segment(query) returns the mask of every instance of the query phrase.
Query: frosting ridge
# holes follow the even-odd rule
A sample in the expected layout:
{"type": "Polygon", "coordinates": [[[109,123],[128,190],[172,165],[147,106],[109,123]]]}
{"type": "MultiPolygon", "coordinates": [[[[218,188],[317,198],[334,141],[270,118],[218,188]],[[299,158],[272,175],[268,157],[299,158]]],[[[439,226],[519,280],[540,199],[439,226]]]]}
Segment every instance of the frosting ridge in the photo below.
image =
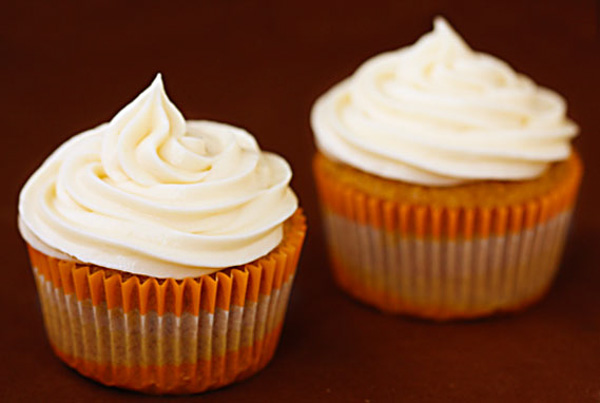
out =
{"type": "Polygon", "coordinates": [[[261,151],[254,137],[244,130],[225,124],[208,121],[187,121],[167,97],[160,74],[152,84],[108,123],[74,136],[55,151],[30,178],[22,190],[19,203],[20,228],[24,238],[34,245],[41,242],[49,248],[83,262],[144,275],[180,278],[207,274],[222,268],[245,264],[267,254],[282,241],[283,223],[298,207],[297,198],[289,186],[292,174],[289,165],[280,156],[261,151]]]}
{"type": "Polygon", "coordinates": [[[473,51],[442,17],[434,20],[434,30],[420,38],[414,45],[378,55],[364,62],[354,74],[329,90],[316,101],[311,114],[311,121],[318,148],[327,156],[379,176],[428,186],[448,186],[476,180],[521,180],[534,178],[542,174],[551,162],[567,159],[571,152],[570,139],[578,133],[578,127],[566,117],[566,103],[560,95],[536,84],[529,78],[516,72],[506,63],[490,55],[473,51]]]}

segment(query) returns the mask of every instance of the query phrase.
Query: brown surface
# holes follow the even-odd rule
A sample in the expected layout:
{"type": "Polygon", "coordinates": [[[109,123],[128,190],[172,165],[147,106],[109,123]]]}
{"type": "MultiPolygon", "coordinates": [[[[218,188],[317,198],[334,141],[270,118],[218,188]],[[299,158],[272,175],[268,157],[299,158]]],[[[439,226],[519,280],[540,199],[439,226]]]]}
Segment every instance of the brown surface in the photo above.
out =
{"type": "Polygon", "coordinates": [[[532,180],[520,181],[480,181],[448,187],[438,187],[424,186],[386,179],[361,171],[341,162],[334,161],[317,151],[313,163],[316,172],[320,169],[326,176],[343,185],[380,199],[420,205],[452,207],[486,207],[507,206],[524,203],[540,198],[546,197],[551,193],[565,187],[566,183],[573,184],[579,181],[581,174],[581,161],[576,154],[572,154],[570,159],[552,164],[548,170],[541,176],[532,180]]]}
{"type": "Polygon", "coordinates": [[[290,161],[295,171],[294,185],[308,214],[310,228],[281,343],[273,362],[259,375],[242,383],[201,397],[205,401],[342,401],[347,402],[422,401],[600,401],[600,221],[599,100],[600,44],[597,1],[500,2],[424,1],[407,4],[397,1],[367,3],[368,7],[318,1],[257,3],[231,0],[193,6],[173,2],[113,5],[100,1],[94,8],[77,3],[4,6],[0,16],[0,105],[3,134],[2,183],[6,184],[1,203],[4,265],[0,294],[3,318],[1,336],[0,401],[123,401],[139,399],[140,395],[102,387],[77,375],[54,357],[45,338],[25,248],[16,231],[16,200],[20,186],[49,152],[73,134],[109,119],[117,110],[149,84],[157,70],[164,73],[169,94],[187,117],[221,120],[246,127],[256,135],[263,148],[278,151],[290,161]],[[587,167],[578,209],[560,275],[547,298],[523,314],[468,323],[438,324],[382,315],[349,299],[334,287],[328,271],[310,167],[313,145],[308,122],[309,107],[318,94],[351,72],[362,60],[376,53],[408,44],[430,29],[432,15],[443,12],[474,47],[493,53],[568,97],[571,116],[583,129],[577,144],[587,167]]]}

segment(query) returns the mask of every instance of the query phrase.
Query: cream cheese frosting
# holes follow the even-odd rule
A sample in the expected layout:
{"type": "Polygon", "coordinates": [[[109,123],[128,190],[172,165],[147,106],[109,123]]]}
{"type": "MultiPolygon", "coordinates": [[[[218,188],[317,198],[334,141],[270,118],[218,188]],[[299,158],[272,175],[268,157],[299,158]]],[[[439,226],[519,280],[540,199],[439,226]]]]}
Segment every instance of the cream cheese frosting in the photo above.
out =
{"type": "Polygon", "coordinates": [[[568,159],[571,152],[570,139],[578,134],[578,126],[566,117],[566,102],[559,94],[535,84],[530,78],[516,72],[506,63],[490,55],[473,51],[442,17],[434,20],[434,30],[421,38],[413,45],[373,57],[360,66],[354,74],[332,88],[317,100],[312,110],[311,121],[318,149],[331,158],[372,174],[391,179],[429,186],[449,186],[477,180],[524,180],[539,177],[552,162],[568,159]]]}
{"type": "Polygon", "coordinates": [[[22,235],[33,247],[51,255],[143,275],[178,278],[195,277],[224,268],[245,264],[269,253],[283,240],[283,224],[298,207],[297,198],[288,185],[293,174],[285,160],[274,154],[261,151],[254,137],[240,128],[209,121],[187,121],[167,97],[159,74],[152,84],[108,123],[74,136],[57,149],[28,180],[21,192],[19,202],[19,225],[22,235]]]}

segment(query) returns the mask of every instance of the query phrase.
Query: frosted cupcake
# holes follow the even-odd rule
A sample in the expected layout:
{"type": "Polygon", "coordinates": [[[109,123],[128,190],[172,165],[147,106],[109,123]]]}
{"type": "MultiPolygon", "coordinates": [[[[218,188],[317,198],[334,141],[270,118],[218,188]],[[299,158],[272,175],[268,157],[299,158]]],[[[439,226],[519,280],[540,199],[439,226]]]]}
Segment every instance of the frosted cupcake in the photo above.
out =
{"type": "Polygon", "coordinates": [[[223,386],[252,375],[267,364],[275,352],[305,231],[304,218],[289,184],[292,174],[289,165],[279,156],[261,151],[255,139],[242,129],[211,121],[187,121],[166,96],[160,74],[151,85],[108,123],[75,136],[58,148],[29,179],[21,192],[19,202],[19,227],[28,247],[49,340],[57,356],[81,373],[104,384],[153,393],[194,393],[223,386]]]}
{"type": "Polygon", "coordinates": [[[579,132],[577,126],[566,117],[566,104],[561,96],[513,70],[508,64],[492,56],[473,51],[442,18],[435,19],[434,30],[409,47],[377,56],[365,62],[352,76],[332,88],[317,100],[310,116],[318,150],[313,162],[334,276],[339,286],[355,297],[382,310],[437,319],[478,317],[523,308],[545,295],[557,271],[583,168],[569,141],[579,132]]]}

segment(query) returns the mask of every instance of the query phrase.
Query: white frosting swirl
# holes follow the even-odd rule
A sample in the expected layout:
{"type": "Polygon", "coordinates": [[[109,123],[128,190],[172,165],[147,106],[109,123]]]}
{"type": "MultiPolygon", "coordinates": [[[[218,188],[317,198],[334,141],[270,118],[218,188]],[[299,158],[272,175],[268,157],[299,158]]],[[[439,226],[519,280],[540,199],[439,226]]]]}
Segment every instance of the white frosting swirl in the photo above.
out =
{"type": "Polygon", "coordinates": [[[449,186],[475,180],[521,180],[534,178],[542,174],[551,162],[567,159],[571,152],[570,139],[578,133],[578,127],[566,117],[566,104],[562,97],[549,89],[538,86],[530,79],[516,72],[504,62],[492,56],[471,50],[445,20],[438,17],[434,23],[434,31],[425,35],[412,46],[379,55],[367,61],[349,78],[338,84],[318,99],[313,108],[311,120],[318,148],[327,156],[378,176],[431,186],[449,186]]]}
{"type": "Polygon", "coordinates": [[[299,202],[289,186],[292,173],[289,165],[279,156],[261,151],[254,138],[244,130],[220,123],[205,121],[186,121],[167,97],[159,74],[152,85],[116,115],[111,122],[73,137],[56,150],[31,177],[22,190],[19,205],[21,234],[33,246],[60,257],[67,255],[83,262],[145,275],[180,278],[203,275],[222,268],[245,264],[267,254],[282,241],[283,223],[297,208],[299,202]]]}

